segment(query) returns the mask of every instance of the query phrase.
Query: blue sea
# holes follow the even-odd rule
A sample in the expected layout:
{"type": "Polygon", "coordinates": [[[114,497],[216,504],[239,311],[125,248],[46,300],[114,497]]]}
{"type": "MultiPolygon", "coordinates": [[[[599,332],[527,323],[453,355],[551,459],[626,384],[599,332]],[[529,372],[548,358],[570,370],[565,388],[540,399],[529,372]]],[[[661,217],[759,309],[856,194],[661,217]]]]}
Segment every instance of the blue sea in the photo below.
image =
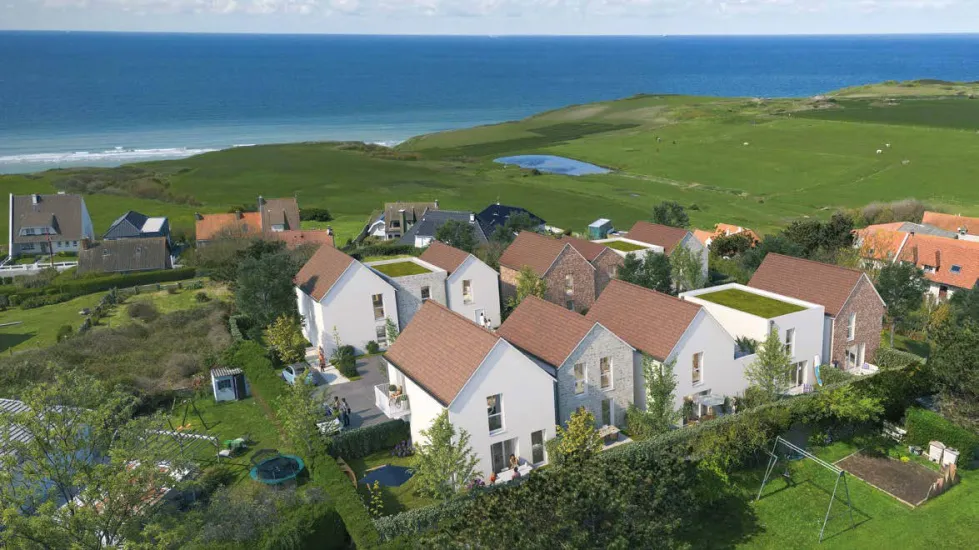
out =
{"type": "Polygon", "coordinates": [[[141,160],[177,157],[241,145],[318,140],[356,140],[392,144],[423,133],[514,119],[561,106],[647,93],[667,93],[762,97],[814,95],[847,86],[883,81],[912,79],[979,80],[979,35],[802,37],[432,37],[304,35],[220,35],[51,32],[0,32],[0,172],[20,172],[72,165],[111,165],[141,160]]]}

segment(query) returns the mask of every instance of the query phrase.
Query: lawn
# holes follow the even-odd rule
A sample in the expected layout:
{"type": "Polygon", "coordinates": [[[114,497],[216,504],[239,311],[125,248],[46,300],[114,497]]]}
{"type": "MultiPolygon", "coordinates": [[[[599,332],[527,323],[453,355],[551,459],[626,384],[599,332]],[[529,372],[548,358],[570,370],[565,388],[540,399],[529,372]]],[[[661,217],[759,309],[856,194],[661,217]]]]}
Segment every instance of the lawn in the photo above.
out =
{"type": "MultiPolygon", "coordinates": [[[[931,347],[929,342],[914,340],[902,334],[895,333],[894,338],[894,348],[902,351],[906,351],[925,358],[930,356],[931,347]]],[[[890,332],[889,327],[885,327],[881,335],[881,347],[884,348],[890,347],[890,332]]]]}
{"type": "Polygon", "coordinates": [[[371,265],[372,268],[391,277],[399,277],[422,274],[431,272],[432,271],[412,261],[402,261],[393,263],[377,264],[371,265]]]}
{"type": "Polygon", "coordinates": [[[726,289],[720,291],[696,295],[697,298],[768,319],[804,310],[804,307],[737,289],[726,289]]]}
{"type": "MultiPolygon", "coordinates": [[[[382,496],[384,503],[384,515],[392,515],[407,510],[427,506],[436,502],[432,499],[419,495],[415,493],[416,483],[414,477],[399,487],[382,487],[382,496]]],[[[392,456],[389,450],[377,452],[360,459],[349,460],[348,464],[355,473],[358,480],[364,477],[367,470],[387,464],[410,467],[411,465],[412,457],[400,457],[392,456]]],[[[365,499],[369,498],[369,492],[364,484],[358,484],[358,490],[365,499]]]]}
{"type": "Polygon", "coordinates": [[[64,325],[70,325],[76,330],[84,322],[84,317],[78,313],[85,308],[95,308],[105,293],[97,293],[80,297],[66,302],[30,309],[10,308],[0,313],[0,324],[20,322],[20,324],[0,327],[0,352],[7,351],[11,352],[34,348],[41,348],[54,345],[59,328],[64,325]]]}
{"type": "Polygon", "coordinates": [[[632,252],[640,250],[644,250],[648,248],[648,247],[624,241],[618,240],[615,240],[601,243],[610,248],[621,251],[626,252],[632,252]]]}

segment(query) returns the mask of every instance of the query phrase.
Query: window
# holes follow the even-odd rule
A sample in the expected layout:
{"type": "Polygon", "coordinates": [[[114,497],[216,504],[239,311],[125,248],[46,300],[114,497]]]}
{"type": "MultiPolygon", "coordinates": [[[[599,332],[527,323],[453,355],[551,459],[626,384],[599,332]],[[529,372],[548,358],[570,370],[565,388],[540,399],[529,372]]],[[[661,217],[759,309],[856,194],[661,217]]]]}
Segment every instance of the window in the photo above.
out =
{"type": "Polygon", "coordinates": [[[22,230],[22,235],[34,235],[35,231],[33,227],[27,227],[22,230]]]}
{"type": "Polygon", "coordinates": [[[856,312],[852,312],[849,316],[847,328],[847,337],[848,341],[852,341],[855,337],[856,317],[856,312]]]}
{"type": "Polygon", "coordinates": [[[567,274],[565,277],[565,293],[568,295],[572,295],[574,292],[574,278],[572,274],[567,274]]]}
{"type": "Polygon", "coordinates": [[[576,395],[584,394],[586,381],[586,372],[584,363],[575,363],[573,370],[575,382],[574,387],[574,391],[576,395]]]}
{"type": "Polygon", "coordinates": [[[489,432],[492,434],[503,430],[502,396],[502,394],[498,394],[487,397],[487,408],[489,432]]]}
{"type": "Polygon", "coordinates": [[[790,356],[794,356],[794,342],[795,328],[791,329],[787,329],[785,337],[785,347],[786,353],[790,356]]]}
{"type": "Polygon", "coordinates": [[[33,243],[25,243],[20,245],[20,248],[25,251],[32,251],[36,248],[35,247],[33,243]]]}
{"type": "Polygon", "coordinates": [[[532,455],[532,460],[535,465],[543,463],[546,461],[545,447],[544,442],[545,438],[545,434],[544,430],[540,430],[531,433],[532,455]]]}
{"type": "Polygon", "coordinates": [[[923,271],[926,273],[934,273],[937,269],[933,266],[929,265],[923,265],[923,271]]]}
{"type": "Polygon", "coordinates": [[[375,320],[381,320],[385,318],[385,315],[383,301],[383,294],[376,294],[372,296],[372,301],[374,312],[374,316],[375,320]]]}
{"type": "Polygon", "coordinates": [[[428,286],[425,286],[421,287],[421,297],[422,301],[430,299],[431,295],[430,294],[430,287],[428,286]]]}
{"type": "Polygon", "coordinates": [[[612,388],[612,380],[611,357],[602,357],[600,360],[600,384],[602,389],[606,390],[612,388]]]}
{"type": "Polygon", "coordinates": [[[572,299],[568,299],[567,301],[566,299],[566,308],[571,311],[574,311],[574,302],[572,299]]]}
{"type": "Polygon", "coordinates": [[[492,471],[498,474],[510,469],[509,462],[510,455],[517,455],[517,438],[512,439],[492,444],[491,449],[492,471]]]}
{"type": "Polygon", "coordinates": [[[611,399],[604,399],[601,404],[601,421],[603,426],[608,426],[613,424],[613,404],[611,399]]]}
{"type": "Polygon", "coordinates": [[[72,241],[72,246],[76,246],[77,248],[78,244],[78,241],[72,241]]]}
{"type": "Polygon", "coordinates": [[[218,391],[227,390],[232,388],[232,382],[229,378],[224,380],[218,380],[217,387],[218,391]]]}
{"type": "Polygon", "coordinates": [[[692,358],[692,384],[700,384],[702,381],[703,353],[704,352],[700,352],[694,354],[692,358]]]}
{"type": "Polygon", "coordinates": [[[961,266],[957,265],[952,265],[950,269],[950,273],[957,274],[961,272],[961,266]]]}
{"type": "Polygon", "coordinates": [[[400,228],[400,222],[397,220],[392,220],[391,225],[392,228],[400,228]]]}
{"type": "Polygon", "coordinates": [[[795,387],[802,386],[805,382],[806,361],[795,363],[791,371],[790,380],[790,386],[795,387]]]}
{"type": "Polygon", "coordinates": [[[474,303],[472,288],[472,280],[463,280],[462,285],[463,303],[468,305],[474,303]]]}
{"type": "Polygon", "coordinates": [[[376,342],[382,347],[387,345],[387,333],[385,325],[377,325],[376,328],[376,342]]]}
{"type": "Polygon", "coordinates": [[[618,266],[617,264],[614,264],[607,267],[607,274],[609,278],[615,278],[618,266]]]}

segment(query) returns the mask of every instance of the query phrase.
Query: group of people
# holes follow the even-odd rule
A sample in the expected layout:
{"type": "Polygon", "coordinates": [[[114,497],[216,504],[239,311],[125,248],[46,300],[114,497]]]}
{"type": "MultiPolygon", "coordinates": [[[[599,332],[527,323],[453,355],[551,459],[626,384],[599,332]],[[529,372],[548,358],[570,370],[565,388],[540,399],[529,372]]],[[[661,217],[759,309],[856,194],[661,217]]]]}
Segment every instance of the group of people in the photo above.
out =
{"type": "Polygon", "coordinates": [[[351,408],[347,403],[345,398],[340,398],[335,395],[329,414],[338,416],[343,427],[350,427],[350,418],[351,408]]]}
{"type": "MultiPolygon", "coordinates": [[[[514,480],[518,479],[522,476],[519,471],[519,460],[513,453],[509,457],[509,467],[512,471],[512,475],[511,479],[514,480]]],[[[492,472],[489,478],[491,484],[497,482],[497,476],[495,472],[492,472]]]]}

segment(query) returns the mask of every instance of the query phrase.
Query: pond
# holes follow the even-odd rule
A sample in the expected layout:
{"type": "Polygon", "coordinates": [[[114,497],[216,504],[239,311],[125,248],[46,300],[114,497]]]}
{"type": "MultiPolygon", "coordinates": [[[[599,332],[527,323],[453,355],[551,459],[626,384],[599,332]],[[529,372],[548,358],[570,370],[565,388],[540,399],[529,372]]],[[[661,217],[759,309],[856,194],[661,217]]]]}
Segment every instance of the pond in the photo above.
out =
{"type": "Polygon", "coordinates": [[[527,169],[536,169],[541,172],[573,176],[610,173],[610,170],[588,163],[563,157],[550,155],[518,155],[494,159],[494,162],[510,165],[515,165],[527,169]]]}

